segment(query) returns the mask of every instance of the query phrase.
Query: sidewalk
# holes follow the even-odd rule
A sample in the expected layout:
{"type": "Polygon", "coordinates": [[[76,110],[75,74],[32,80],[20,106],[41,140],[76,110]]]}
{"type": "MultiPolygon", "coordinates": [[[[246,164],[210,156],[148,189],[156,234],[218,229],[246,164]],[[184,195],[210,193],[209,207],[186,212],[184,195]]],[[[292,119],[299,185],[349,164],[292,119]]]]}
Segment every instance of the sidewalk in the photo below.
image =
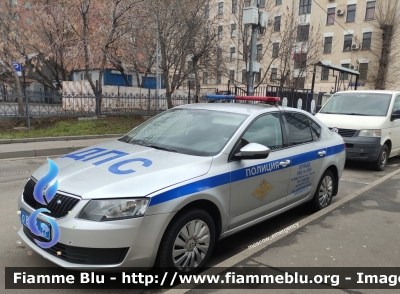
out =
{"type": "MultiPolygon", "coordinates": [[[[235,257],[238,262],[234,262],[234,257],[222,263],[218,266],[251,267],[272,267],[276,268],[295,267],[398,267],[400,263],[400,245],[399,241],[400,225],[400,174],[397,169],[397,174],[391,176],[385,181],[381,181],[370,189],[365,188],[358,192],[349,195],[336,203],[331,204],[336,207],[324,215],[321,211],[299,221],[300,228],[279,238],[274,242],[267,245],[262,245],[254,249],[248,249],[235,257]]],[[[337,293],[333,290],[285,290],[267,290],[272,293],[333,293],[337,293]]],[[[191,290],[173,290],[166,293],[210,293],[210,290],[195,288],[191,290]]],[[[255,289],[241,290],[215,290],[211,293],[253,293],[255,289]]],[[[375,293],[379,290],[372,290],[362,289],[352,293],[375,293]]],[[[340,289],[335,289],[339,293],[348,292],[340,289]]]]}
{"type": "Polygon", "coordinates": [[[0,159],[5,159],[25,157],[45,156],[66,154],[89,146],[112,140],[123,136],[116,134],[114,135],[83,136],[45,138],[19,139],[12,140],[0,140],[0,159]]]}

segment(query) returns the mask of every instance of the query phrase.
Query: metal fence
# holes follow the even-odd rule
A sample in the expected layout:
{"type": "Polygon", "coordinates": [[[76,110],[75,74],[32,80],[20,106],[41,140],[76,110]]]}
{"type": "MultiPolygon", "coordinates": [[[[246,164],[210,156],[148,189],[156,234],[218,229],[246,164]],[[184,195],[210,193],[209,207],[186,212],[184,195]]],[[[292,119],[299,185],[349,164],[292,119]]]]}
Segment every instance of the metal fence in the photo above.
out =
{"type": "MultiPolygon", "coordinates": [[[[99,98],[92,95],[65,95],[58,93],[28,92],[22,96],[10,91],[4,92],[0,92],[0,117],[26,117],[27,109],[30,117],[70,116],[89,116],[111,114],[128,114],[153,115],[167,109],[167,100],[164,94],[158,98],[149,92],[146,94],[134,94],[124,95],[102,94],[99,98]]],[[[195,98],[188,96],[172,96],[172,103],[174,107],[185,104],[195,103],[195,98]]],[[[205,100],[201,99],[197,102],[202,102],[205,100]]]]}

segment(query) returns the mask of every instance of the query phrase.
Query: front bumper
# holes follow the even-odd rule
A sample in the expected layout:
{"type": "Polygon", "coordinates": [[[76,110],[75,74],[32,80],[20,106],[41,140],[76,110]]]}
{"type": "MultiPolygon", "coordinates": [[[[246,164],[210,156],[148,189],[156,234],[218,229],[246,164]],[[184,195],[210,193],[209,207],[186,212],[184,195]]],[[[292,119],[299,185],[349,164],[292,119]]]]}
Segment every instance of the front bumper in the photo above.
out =
{"type": "Polygon", "coordinates": [[[377,160],[379,156],[382,146],[380,140],[382,139],[379,137],[343,137],[346,144],[346,160],[363,161],[372,162],[377,160]]]}
{"type": "MultiPolygon", "coordinates": [[[[173,217],[173,213],[152,215],[138,218],[123,220],[103,222],[99,222],[77,219],[76,217],[89,200],[81,200],[68,215],[62,218],[55,219],[60,229],[60,238],[57,244],[47,250],[40,247],[34,242],[33,237],[40,239],[31,233],[29,229],[22,225],[18,233],[22,240],[37,253],[54,263],[62,267],[74,269],[106,269],[119,267],[142,268],[151,268],[154,264],[161,238],[169,221],[173,217]]],[[[21,196],[18,203],[19,209],[23,209],[31,214],[34,210],[23,201],[21,196]]],[[[40,214],[38,218],[46,221],[43,215],[40,214]]]]}

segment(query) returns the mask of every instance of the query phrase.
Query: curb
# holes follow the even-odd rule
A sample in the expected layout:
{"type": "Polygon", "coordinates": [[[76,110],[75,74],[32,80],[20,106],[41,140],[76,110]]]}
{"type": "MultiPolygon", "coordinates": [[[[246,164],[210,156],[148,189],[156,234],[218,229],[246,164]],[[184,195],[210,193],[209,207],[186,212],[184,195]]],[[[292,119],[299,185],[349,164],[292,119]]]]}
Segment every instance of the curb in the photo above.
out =
{"type": "Polygon", "coordinates": [[[76,136],[72,136],[50,137],[43,137],[33,138],[11,139],[2,139],[0,140],[0,144],[24,143],[38,142],[53,141],[61,141],[82,140],[89,139],[110,138],[115,138],[123,136],[123,134],[107,134],[105,135],[98,135],[76,136]]]}
{"type": "Polygon", "coordinates": [[[12,159],[26,157],[50,156],[55,155],[61,155],[65,154],[81,149],[91,146],[89,145],[87,146],[75,146],[54,148],[33,150],[25,150],[12,152],[8,152],[0,153],[0,160],[3,159],[12,159]]]}

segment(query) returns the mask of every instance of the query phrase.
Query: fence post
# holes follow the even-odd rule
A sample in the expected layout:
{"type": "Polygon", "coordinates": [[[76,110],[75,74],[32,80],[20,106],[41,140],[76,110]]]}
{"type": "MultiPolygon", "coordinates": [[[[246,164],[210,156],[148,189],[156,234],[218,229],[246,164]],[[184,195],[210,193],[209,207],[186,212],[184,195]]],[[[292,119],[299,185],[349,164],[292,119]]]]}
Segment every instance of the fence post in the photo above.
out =
{"type": "Polygon", "coordinates": [[[190,83],[192,82],[188,81],[188,104],[190,104],[190,83]]]}
{"type": "Polygon", "coordinates": [[[29,104],[29,100],[26,93],[26,83],[25,72],[23,68],[21,68],[21,69],[23,73],[23,79],[24,89],[24,93],[26,104],[26,109],[27,121],[27,125],[29,129],[30,127],[30,121],[29,104]]]}
{"type": "Polygon", "coordinates": [[[150,95],[150,87],[148,90],[148,116],[150,116],[150,102],[151,104],[150,95]]]}

